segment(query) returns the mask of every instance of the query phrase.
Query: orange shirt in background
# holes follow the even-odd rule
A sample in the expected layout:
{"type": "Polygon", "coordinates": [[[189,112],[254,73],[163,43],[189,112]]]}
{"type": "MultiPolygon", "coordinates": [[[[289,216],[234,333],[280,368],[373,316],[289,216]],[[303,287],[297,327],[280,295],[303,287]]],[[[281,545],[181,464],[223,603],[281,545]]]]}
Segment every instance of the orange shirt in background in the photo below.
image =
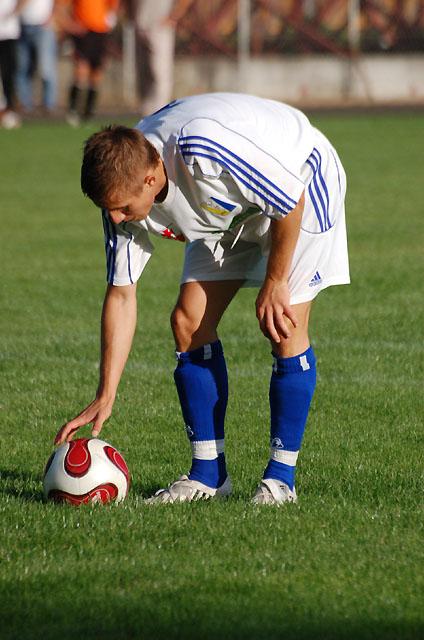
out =
{"type": "Polygon", "coordinates": [[[119,0],[73,0],[73,17],[87,29],[90,31],[101,33],[109,32],[114,25],[110,18],[118,10],[119,0]]]}

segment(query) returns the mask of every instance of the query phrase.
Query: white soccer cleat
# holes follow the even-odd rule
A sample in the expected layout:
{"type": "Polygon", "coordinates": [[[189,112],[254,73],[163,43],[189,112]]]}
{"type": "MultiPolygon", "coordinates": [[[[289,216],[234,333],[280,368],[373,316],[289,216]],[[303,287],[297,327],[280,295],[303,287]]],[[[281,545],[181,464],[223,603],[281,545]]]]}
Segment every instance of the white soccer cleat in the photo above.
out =
{"type": "Polygon", "coordinates": [[[294,487],[292,491],[286,484],[274,479],[263,479],[257,489],[252,499],[252,503],[256,505],[280,505],[287,502],[297,502],[297,497],[295,489],[294,487]]]}
{"type": "Polygon", "coordinates": [[[179,479],[172,483],[168,488],[157,491],[152,497],[145,500],[145,504],[157,504],[185,502],[190,502],[202,500],[207,500],[213,498],[226,497],[230,495],[232,491],[232,486],[230,477],[228,476],[223,484],[218,488],[212,488],[198,481],[189,479],[187,475],[182,475],[179,479]]]}

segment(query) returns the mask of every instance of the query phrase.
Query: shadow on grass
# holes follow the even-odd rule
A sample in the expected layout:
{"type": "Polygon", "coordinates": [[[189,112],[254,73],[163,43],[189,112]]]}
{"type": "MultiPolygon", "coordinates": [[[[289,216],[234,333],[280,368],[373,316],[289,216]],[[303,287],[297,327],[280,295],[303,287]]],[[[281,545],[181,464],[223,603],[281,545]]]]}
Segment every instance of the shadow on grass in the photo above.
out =
{"type": "MultiPolygon", "coordinates": [[[[43,502],[43,493],[40,484],[40,477],[35,474],[15,469],[3,469],[0,469],[0,496],[8,496],[32,502],[43,502]]],[[[143,499],[151,496],[157,491],[164,487],[157,483],[149,483],[145,484],[138,482],[131,482],[130,495],[143,499]]]]}
{"type": "Polygon", "coordinates": [[[43,502],[43,494],[40,485],[40,477],[32,473],[14,469],[0,469],[0,495],[21,499],[32,502],[43,502]]]}
{"type": "Polygon", "coordinates": [[[17,611],[4,618],[7,622],[3,628],[2,640],[58,640],[74,640],[76,636],[88,640],[182,640],[282,640],[416,640],[423,637],[424,625],[421,621],[383,619],[383,614],[376,619],[358,618],[353,614],[336,619],[326,618],[318,612],[316,618],[289,611],[275,611],[267,616],[259,607],[251,606],[247,608],[227,603],[220,615],[218,606],[212,604],[203,610],[197,606],[193,613],[178,609],[179,604],[175,601],[164,606],[164,602],[158,602],[156,606],[143,607],[143,601],[135,609],[126,609],[125,616],[117,601],[112,607],[112,612],[84,610],[84,615],[75,617],[71,613],[46,611],[32,609],[24,620],[17,615],[17,611]]]}
{"type": "Polygon", "coordinates": [[[166,485],[161,485],[157,483],[152,482],[144,483],[131,481],[130,495],[134,496],[138,498],[143,499],[148,498],[154,495],[158,490],[163,489],[166,485]]]}

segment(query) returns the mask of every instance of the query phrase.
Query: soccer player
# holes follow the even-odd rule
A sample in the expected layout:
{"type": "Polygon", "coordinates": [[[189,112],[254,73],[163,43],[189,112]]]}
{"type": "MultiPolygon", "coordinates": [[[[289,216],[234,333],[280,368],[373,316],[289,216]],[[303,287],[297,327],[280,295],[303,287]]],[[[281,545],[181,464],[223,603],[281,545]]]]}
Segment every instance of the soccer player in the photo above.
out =
{"type": "Polygon", "coordinates": [[[337,153],[325,136],[312,126],[304,114],[285,104],[242,94],[218,93],[178,99],[140,122],[135,129],[112,125],[86,140],[81,173],[81,189],[102,210],[106,247],[108,285],[103,306],[100,381],[95,398],[77,417],[63,425],[56,437],[57,444],[70,440],[80,427],[93,422],[92,435],[97,436],[111,413],[118,386],[131,346],[136,323],[136,284],[152,252],[149,233],[186,241],[186,246],[180,293],[171,320],[176,347],[177,365],[174,376],[192,452],[191,471],[155,494],[148,503],[169,503],[230,495],[231,487],[224,454],[224,425],[228,394],[227,373],[223,348],[216,331],[222,315],[241,286],[259,286],[255,310],[260,328],[272,345],[273,363],[269,395],[271,421],[270,430],[270,459],[252,501],[256,504],[279,504],[296,501],[295,468],[316,381],[316,360],[307,332],[312,300],[325,287],[349,282],[344,203],[346,176],[337,153]]]}
{"type": "Polygon", "coordinates": [[[94,114],[100,86],[103,76],[108,53],[110,34],[117,21],[117,14],[119,6],[119,0],[57,0],[57,18],[58,24],[62,30],[72,36],[74,47],[74,63],[73,76],[69,90],[67,120],[70,125],[75,127],[79,125],[81,117],[85,120],[89,120],[94,114]]]}

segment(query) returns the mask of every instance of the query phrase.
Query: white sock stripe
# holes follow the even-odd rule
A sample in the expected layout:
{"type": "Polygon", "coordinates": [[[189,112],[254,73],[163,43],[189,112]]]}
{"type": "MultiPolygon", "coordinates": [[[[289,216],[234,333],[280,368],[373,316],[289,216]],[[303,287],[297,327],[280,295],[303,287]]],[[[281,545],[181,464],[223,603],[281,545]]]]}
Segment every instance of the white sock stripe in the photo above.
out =
{"type": "Polygon", "coordinates": [[[281,463],[283,463],[289,466],[296,466],[297,459],[300,451],[288,451],[271,447],[270,451],[270,455],[271,459],[281,463]]]}
{"type": "Polygon", "coordinates": [[[212,460],[218,457],[218,455],[224,452],[224,439],[219,440],[199,441],[191,441],[192,454],[193,458],[205,460],[212,460]]]}
{"type": "Polygon", "coordinates": [[[309,370],[310,369],[310,365],[307,359],[307,356],[305,355],[301,355],[299,359],[300,365],[301,366],[303,371],[309,370]]]}

